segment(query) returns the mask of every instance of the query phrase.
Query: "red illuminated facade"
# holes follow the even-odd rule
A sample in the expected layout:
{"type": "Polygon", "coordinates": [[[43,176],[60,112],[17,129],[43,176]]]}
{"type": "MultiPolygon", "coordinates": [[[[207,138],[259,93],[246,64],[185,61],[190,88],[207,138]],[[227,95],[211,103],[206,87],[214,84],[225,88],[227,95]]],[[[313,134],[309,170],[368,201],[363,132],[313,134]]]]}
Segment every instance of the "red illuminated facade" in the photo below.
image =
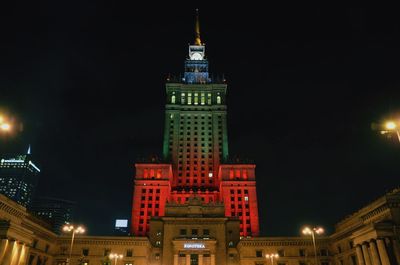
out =
{"type": "Polygon", "coordinates": [[[136,164],[131,226],[131,232],[135,235],[146,235],[149,230],[149,221],[152,216],[164,216],[164,210],[166,202],[176,202],[184,204],[192,196],[199,197],[205,203],[220,201],[225,203],[225,216],[230,217],[237,217],[240,221],[240,236],[257,236],[259,232],[259,227],[254,164],[233,163],[228,161],[227,114],[226,98],[227,86],[224,80],[219,81],[210,79],[208,71],[208,62],[205,56],[205,45],[201,43],[197,24],[195,45],[189,45],[189,55],[185,62],[185,73],[182,79],[175,81],[168,80],[166,84],[166,103],[163,154],[165,162],[153,161],[136,164]]]}

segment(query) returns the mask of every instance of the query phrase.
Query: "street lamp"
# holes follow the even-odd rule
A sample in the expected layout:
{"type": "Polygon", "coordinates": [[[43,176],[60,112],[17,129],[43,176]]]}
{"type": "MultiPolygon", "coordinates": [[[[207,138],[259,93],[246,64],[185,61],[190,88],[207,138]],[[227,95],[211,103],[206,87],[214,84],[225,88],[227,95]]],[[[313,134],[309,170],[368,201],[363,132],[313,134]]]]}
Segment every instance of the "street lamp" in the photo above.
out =
{"type": "Polygon", "coordinates": [[[399,130],[400,124],[399,124],[394,121],[390,120],[385,122],[382,130],[380,131],[382,135],[383,134],[391,133],[395,132],[400,143],[400,134],[399,130]]]}
{"type": "Polygon", "coordinates": [[[11,123],[9,123],[5,117],[0,115],[0,132],[7,132],[11,131],[12,128],[11,123]]]}
{"type": "Polygon", "coordinates": [[[81,234],[85,232],[85,229],[82,227],[81,226],[75,227],[72,225],[68,224],[64,226],[63,227],[63,231],[66,232],[72,232],[71,241],[70,249],[69,253],[69,257],[67,263],[69,265],[70,265],[71,256],[72,254],[73,244],[75,236],[75,234],[81,234]]]}
{"type": "Polygon", "coordinates": [[[312,237],[313,245],[314,249],[314,253],[315,265],[318,265],[317,256],[316,242],[315,238],[315,234],[319,235],[320,234],[324,233],[324,229],[321,227],[315,227],[311,228],[309,227],[305,227],[302,231],[303,234],[306,235],[311,235],[312,237]]]}
{"type": "Polygon", "coordinates": [[[109,256],[110,259],[115,259],[115,261],[114,265],[117,265],[117,261],[118,259],[122,259],[123,257],[123,255],[121,254],[111,253],[109,256]]]}
{"type": "Polygon", "coordinates": [[[268,260],[268,257],[271,261],[271,265],[273,265],[273,261],[275,257],[275,259],[279,258],[279,255],[276,253],[272,253],[270,254],[266,254],[265,256],[268,260]]]}

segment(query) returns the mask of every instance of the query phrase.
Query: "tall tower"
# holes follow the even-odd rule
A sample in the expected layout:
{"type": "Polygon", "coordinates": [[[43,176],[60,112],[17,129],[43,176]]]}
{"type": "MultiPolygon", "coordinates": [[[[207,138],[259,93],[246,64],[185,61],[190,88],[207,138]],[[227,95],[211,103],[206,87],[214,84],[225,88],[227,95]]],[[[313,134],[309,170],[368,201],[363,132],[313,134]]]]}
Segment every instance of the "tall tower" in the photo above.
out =
{"type": "Polygon", "coordinates": [[[146,163],[136,164],[136,170],[132,217],[132,233],[141,235],[147,233],[149,217],[154,216],[163,216],[165,203],[171,201],[184,204],[188,201],[190,197],[196,196],[206,203],[224,201],[226,216],[237,216],[241,221],[243,231],[242,236],[258,235],[258,215],[254,173],[255,165],[234,164],[224,165],[228,159],[227,115],[226,97],[227,85],[224,80],[211,80],[208,70],[208,62],[205,51],[205,44],[201,42],[199,20],[197,14],[196,19],[196,32],[194,44],[189,45],[188,54],[184,64],[184,77],[180,80],[169,80],[166,84],[166,102],[163,153],[165,163],[146,163]],[[164,190],[158,195],[148,194],[148,188],[156,185],[158,190],[164,190]],[[149,203],[149,198],[153,199],[158,197],[158,201],[149,203]],[[230,178],[230,170],[234,170],[234,178],[230,178]],[[154,207],[154,202],[158,208],[154,211],[148,207],[154,207]],[[257,212],[249,214],[249,210],[257,212]],[[250,217],[254,220],[249,221],[250,217]],[[231,208],[233,204],[235,208],[231,208]]]}
{"type": "Polygon", "coordinates": [[[13,200],[26,207],[30,206],[32,202],[38,179],[38,174],[40,173],[40,169],[32,162],[31,155],[31,149],[29,145],[27,153],[23,155],[19,155],[13,158],[2,158],[0,161],[0,192],[13,200]]]}

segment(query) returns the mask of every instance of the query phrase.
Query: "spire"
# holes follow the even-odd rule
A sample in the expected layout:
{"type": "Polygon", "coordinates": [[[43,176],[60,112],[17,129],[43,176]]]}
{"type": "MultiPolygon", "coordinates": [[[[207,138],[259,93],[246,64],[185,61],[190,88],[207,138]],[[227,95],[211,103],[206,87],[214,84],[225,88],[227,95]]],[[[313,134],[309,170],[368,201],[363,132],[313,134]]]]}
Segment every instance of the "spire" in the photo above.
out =
{"type": "Polygon", "coordinates": [[[31,145],[29,144],[27,152],[27,155],[30,155],[31,153],[31,145]]]}
{"type": "Polygon", "coordinates": [[[195,43],[193,44],[198,45],[202,45],[202,43],[200,37],[200,32],[199,17],[199,13],[197,8],[196,11],[196,15],[195,32],[195,43]]]}

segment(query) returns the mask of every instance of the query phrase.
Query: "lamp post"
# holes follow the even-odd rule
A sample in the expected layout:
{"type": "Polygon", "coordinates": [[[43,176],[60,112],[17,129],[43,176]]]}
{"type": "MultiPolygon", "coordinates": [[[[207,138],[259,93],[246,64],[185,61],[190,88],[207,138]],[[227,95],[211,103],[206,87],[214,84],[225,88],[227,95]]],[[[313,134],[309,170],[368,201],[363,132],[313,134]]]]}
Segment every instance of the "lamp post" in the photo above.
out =
{"type": "Polygon", "coordinates": [[[70,263],[72,252],[75,235],[76,234],[80,234],[85,232],[85,229],[82,227],[81,226],[75,227],[72,225],[68,224],[64,226],[63,229],[64,232],[72,232],[71,241],[70,249],[67,264],[70,265],[70,263]]]}
{"type": "Polygon", "coordinates": [[[383,128],[380,132],[382,134],[392,133],[396,133],[399,143],[400,141],[400,132],[399,130],[400,124],[395,122],[391,120],[384,123],[383,128]]]}
{"type": "Polygon", "coordinates": [[[268,260],[268,257],[271,261],[271,265],[273,265],[273,260],[279,258],[279,255],[276,253],[272,253],[270,254],[266,254],[265,256],[268,260]]]}
{"type": "Polygon", "coordinates": [[[110,259],[115,259],[115,261],[114,265],[117,265],[117,260],[122,258],[124,256],[121,254],[111,253],[109,256],[110,259]]]}
{"type": "Polygon", "coordinates": [[[306,235],[311,235],[312,237],[313,245],[314,249],[314,253],[315,265],[318,265],[317,254],[316,244],[315,235],[316,234],[318,235],[324,233],[324,229],[321,227],[315,227],[311,228],[309,227],[305,227],[302,231],[303,234],[306,235]]]}

